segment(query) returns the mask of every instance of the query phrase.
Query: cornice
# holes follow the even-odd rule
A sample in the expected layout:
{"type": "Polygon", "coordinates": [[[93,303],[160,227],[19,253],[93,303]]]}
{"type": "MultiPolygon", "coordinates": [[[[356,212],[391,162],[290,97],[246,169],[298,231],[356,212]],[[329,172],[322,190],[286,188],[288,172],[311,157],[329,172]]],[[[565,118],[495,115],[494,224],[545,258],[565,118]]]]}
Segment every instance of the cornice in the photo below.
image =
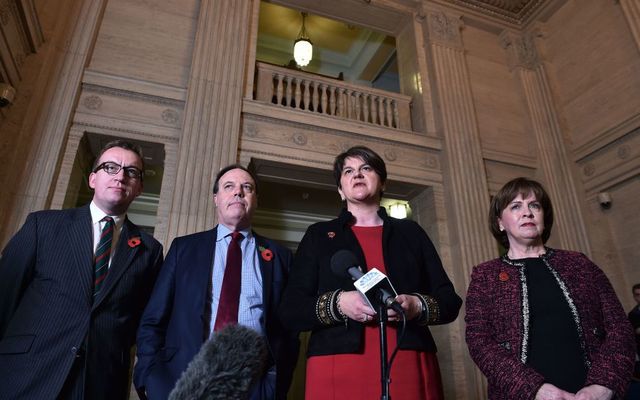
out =
{"type": "Polygon", "coordinates": [[[386,142],[394,142],[405,145],[411,145],[421,147],[439,152],[442,148],[442,139],[410,131],[391,129],[365,123],[319,115],[305,111],[296,110],[264,103],[254,100],[244,99],[242,112],[247,118],[269,120],[284,125],[296,127],[303,126],[309,130],[340,132],[347,135],[357,135],[364,136],[375,141],[386,142]]]}
{"type": "Polygon", "coordinates": [[[83,88],[86,92],[90,92],[118,97],[139,100],[144,102],[167,106],[174,107],[182,109],[184,105],[184,102],[179,100],[153,95],[115,88],[102,86],[87,83],[83,83],[83,88]]]}
{"type": "Polygon", "coordinates": [[[427,3],[435,4],[451,9],[457,10],[469,15],[474,15],[478,19],[484,19],[510,28],[522,29],[535,20],[540,18],[544,19],[561,5],[568,0],[431,0],[427,3]]]}

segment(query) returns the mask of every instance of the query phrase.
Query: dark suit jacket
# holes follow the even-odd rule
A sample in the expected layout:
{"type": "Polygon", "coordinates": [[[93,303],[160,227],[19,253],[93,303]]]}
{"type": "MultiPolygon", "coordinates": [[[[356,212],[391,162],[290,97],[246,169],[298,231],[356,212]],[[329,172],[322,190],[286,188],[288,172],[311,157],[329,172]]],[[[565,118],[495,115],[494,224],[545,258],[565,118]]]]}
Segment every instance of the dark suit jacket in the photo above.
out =
{"type": "MultiPolygon", "coordinates": [[[[527,290],[524,263],[509,259],[505,256],[481,264],[473,268],[466,304],[466,339],[471,357],[488,379],[488,397],[495,400],[520,399],[532,399],[544,382],[544,377],[526,364],[528,351],[529,315],[525,302],[527,290]]],[[[622,398],[630,379],[635,355],[632,331],[623,309],[605,274],[583,254],[571,251],[555,250],[548,248],[543,258],[544,262],[557,273],[577,311],[576,322],[582,348],[589,363],[586,386],[593,384],[603,385],[614,391],[616,398],[622,398]]]]}
{"type": "Polygon", "coordinates": [[[55,399],[66,381],[76,385],[77,398],[96,399],[124,399],[128,396],[131,353],[139,320],[162,262],[162,247],[155,239],[141,231],[130,221],[125,220],[115,254],[101,291],[94,301],[93,296],[93,245],[91,219],[89,206],[74,209],[39,211],[29,215],[24,225],[3,250],[0,265],[0,399],[55,399]],[[128,244],[129,239],[140,238],[139,244],[133,247],[128,244]]]}
{"type": "MultiPolygon", "coordinates": [[[[142,398],[145,390],[151,400],[167,398],[174,385],[209,335],[210,319],[210,283],[215,249],[217,229],[211,230],[177,238],[173,241],[149,303],[143,315],[137,338],[138,360],[134,373],[134,383],[142,398]]],[[[298,342],[295,336],[285,331],[275,315],[287,279],[292,256],[290,251],[275,242],[254,233],[257,246],[269,249],[273,252],[273,258],[269,262],[259,257],[263,281],[263,297],[264,311],[261,323],[266,333],[272,365],[276,365],[276,389],[278,398],[285,398],[297,357],[298,342]]]]}

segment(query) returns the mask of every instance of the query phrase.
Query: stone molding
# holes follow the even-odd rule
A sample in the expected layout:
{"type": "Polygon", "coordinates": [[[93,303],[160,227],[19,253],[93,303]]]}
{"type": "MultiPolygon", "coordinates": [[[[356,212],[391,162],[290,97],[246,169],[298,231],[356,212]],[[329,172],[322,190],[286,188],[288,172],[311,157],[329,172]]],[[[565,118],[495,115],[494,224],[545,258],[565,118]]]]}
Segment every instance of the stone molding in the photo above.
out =
{"type": "Polygon", "coordinates": [[[291,123],[272,118],[243,114],[243,132],[240,144],[241,159],[247,160],[252,157],[324,169],[331,169],[335,155],[357,144],[364,144],[376,150],[386,161],[391,176],[398,180],[424,185],[442,182],[440,152],[424,147],[398,143],[373,137],[366,137],[356,134],[308,125],[291,123]]]}
{"type": "Polygon", "coordinates": [[[609,145],[617,141],[640,127],[640,112],[626,120],[597,135],[595,135],[593,139],[573,149],[573,157],[574,161],[579,162],[609,145]]]}
{"type": "Polygon", "coordinates": [[[130,99],[155,104],[168,106],[170,107],[183,108],[185,103],[182,101],[164,97],[117,88],[84,83],[83,86],[83,91],[94,93],[130,99]]]}
{"type": "Polygon", "coordinates": [[[577,161],[585,191],[588,195],[607,190],[621,183],[638,175],[638,171],[640,171],[640,127],[637,127],[626,134],[617,138],[613,141],[577,161]]]}

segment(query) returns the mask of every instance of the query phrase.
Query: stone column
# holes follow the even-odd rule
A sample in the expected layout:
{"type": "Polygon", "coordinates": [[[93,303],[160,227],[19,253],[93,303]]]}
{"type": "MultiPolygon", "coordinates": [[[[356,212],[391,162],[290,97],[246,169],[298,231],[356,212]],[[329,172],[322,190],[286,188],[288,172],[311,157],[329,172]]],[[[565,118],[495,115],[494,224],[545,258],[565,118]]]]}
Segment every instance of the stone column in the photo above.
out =
{"type": "MultiPolygon", "coordinates": [[[[65,208],[65,199],[68,193],[73,193],[77,199],[77,194],[80,188],[78,187],[69,187],[69,182],[72,181],[71,176],[73,172],[73,167],[76,156],[82,138],[84,134],[84,130],[76,126],[72,126],[68,135],[66,146],[62,156],[62,160],[59,173],[55,182],[55,187],[50,206],[54,209],[60,209],[65,208]]],[[[76,203],[75,198],[71,203],[73,208],[76,203]]],[[[76,173],[81,174],[81,171],[75,171],[76,173]]]]}
{"type": "Polygon", "coordinates": [[[200,7],[185,108],[183,132],[180,139],[174,191],[167,227],[167,244],[176,236],[182,235],[210,228],[215,222],[212,198],[212,188],[215,177],[220,168],[237,160],[243,87],[251,11],[252,0],[203,0],[200,7]]]}
{"type": "MultiPolygon", "coordinates": [[[[443,162],[446,212],[451,232],[451,261],[458,269],[455,279],[456,288],[464,294],[469,283],[472,267],[483,261],[496,257],[496,246],[487,228],[486,217],[489,204],[489,193],[468,73],[460,31],[462,23],[459,17],[441,12],[428,12],[427,17],[428,30],[435,75],[435,82],[439,97],[442,123],[443,145],[443,162]]],[[[464,367],[469,381],[465,393],[475,393],[470,397],[479,398],[486,396],[486,385],[479,371],[472,367],[473,363],[468,359],[464,367]]],[[[464,332],[463,318],[459,318],[456,324],[460,325],[460,331],[464,332]]]]}
{"type": "MultiPolygon", "coordinates": [[[[483,382],[481,375],[468,355],[468,351],[465,344],[464,308],[457,320],[449,324],[429,327],[438,347],[438,360],[440,367],[444,389],[444,398],[449,399],[455,399],[464,400],[472,398],[486,398],[486,389],[481,386],[476,390],[474,386],[475,382],[483,382]]],[[[459,244],[453,245],[451,241],[452,237],[449,230],[447,212],[448,204],[445,198],[444,188],[439,184],[425,189],[422,193],[411,200],[412,218],[422,226],[436,246],[444,267],[459,295],[463,298],[467,288],[463,285],[466,268],[459,264],[456,257],[459,252],[459,244]]]]}
{"type": "Polygon", "coordinates": [[[461,26],[460,18],[445,14],[441,12],[429,13],[428,18],[430,41],[440,104],[444,142],[443,149],[445,164],[445,186],[449,207],[447,211],[455,222],[454,235],[459,238],[460,259],[456,260],[464,266],[469,275],[473,265],[496,256],[496,248],[485,223],[489,202],[489,192],[482,155],[470,84],[460,32],[461,26]]]}
{"type": "Polygon", "coordinates": [[[636,44],[640,51],[640,2],[637,0],[619,0],[623,13],[626,19],[636,44]]]}
{"type": "Polygon", "coordinates": [[[590,253],[590,248],[579,201],[577,196],[578,190],[571,172],[571,160],[566,150],[558,117],[546,71],[537,51],[532,34],[519,35],[503,32],[500,37],[502,46],[507,52],[509,66],[521,84],[533,132],[537,145],[537,153],[540,167],[545,179],[545,186],[551,198],[554,208],[554,226],[552,236],[558,238],[562,248],[590,253]]]}
{"type": "Polygon", "coordinates": [[[21,135],[31,135],[33,142],[32,150],[25,156],[27,160],[23,178],[15,181],[25,183],[23,190],[12,192],[13,199],[8,200],[13,204],[11,211],[6,213],[7,218],[3,221],[2,238],[8,238],[19,228],[29,212],[49,208],[54,189],[56,176],[64,149],[71,120],[80,92],[81,79],[85,66],[90,58],[101,20],[106,0],[84,0],[72,4],[69,10],[71,24],[68,32],[64,34],[65,41],[54,38],[59,44],[56,53],[51,55],[52,65],[47,81],[52,83],[43,90],[42,108],[31,132],[21,132],[21,135]]]}

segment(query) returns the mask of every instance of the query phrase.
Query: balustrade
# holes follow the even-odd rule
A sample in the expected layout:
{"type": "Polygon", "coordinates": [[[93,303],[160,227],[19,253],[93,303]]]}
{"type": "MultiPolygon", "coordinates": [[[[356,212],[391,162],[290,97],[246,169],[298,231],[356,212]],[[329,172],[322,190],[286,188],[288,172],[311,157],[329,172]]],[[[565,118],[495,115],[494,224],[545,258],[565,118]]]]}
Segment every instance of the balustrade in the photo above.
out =
{"type": "Polygon", "coordinates": [[[410,108],[410,97],[404,95],[372,88],[355,85],[338,80],[276,66],[269,64],[258,62],[256,100],[294,109],[336,118],[340,118],[373,124],[394,129],[411,130],[410,108]]]}

